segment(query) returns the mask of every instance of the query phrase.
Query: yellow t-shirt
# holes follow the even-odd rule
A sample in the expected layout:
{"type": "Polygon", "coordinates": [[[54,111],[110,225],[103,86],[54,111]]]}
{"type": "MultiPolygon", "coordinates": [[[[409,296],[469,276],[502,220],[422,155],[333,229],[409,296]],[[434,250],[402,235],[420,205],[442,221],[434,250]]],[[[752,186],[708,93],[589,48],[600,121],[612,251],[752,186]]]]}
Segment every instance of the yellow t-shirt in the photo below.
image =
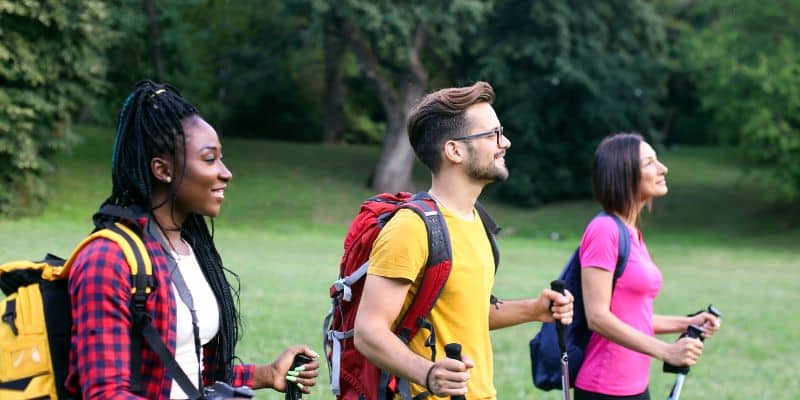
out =
{"type": "MultiPolygon", "coordinates": [[[[448,228],[453,253],[452,270],[439,298],[432,309],[430,319],[436,334],[437,359],[445,357],[444,347],[447,343],[456,342],[462,344],[462,355],[469,356],[476,366],[470,370],[471,378],[468,383],[467,399],[495,399],[496,393],[493,383],[493,358],[489,333],[489,301],[494,281],[494,262],[491,246],[480,218],[475,210],[471,221],[464,220],[440,206],[448,228]]],[[[419,280],[428,256],[427,234],[423,220],[411,210],[400,210],[385,226],[376,240],[370,256],[369,274],[392,278],[402,278],[413,282],[400,314],[404,314],[419,286],[419,280]]],[[[422,328],[409,343],[411,350],[425,358],[431,358],[430,349],[423,345],[430,332],[422,328]]],[[[424,387],[412,383],[411,387],[413,395],[426,391],[424,387]]]]}

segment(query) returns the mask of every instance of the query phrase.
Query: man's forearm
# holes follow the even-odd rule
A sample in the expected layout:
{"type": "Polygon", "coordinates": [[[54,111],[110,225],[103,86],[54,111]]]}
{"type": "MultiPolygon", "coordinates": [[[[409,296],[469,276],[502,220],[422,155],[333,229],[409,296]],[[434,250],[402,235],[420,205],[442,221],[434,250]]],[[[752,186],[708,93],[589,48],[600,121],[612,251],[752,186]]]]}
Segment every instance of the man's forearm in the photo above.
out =
{"type": "Polygon", "coordinates": [[[367,358],[376,365],[392,374],[424,386],[427,372],[434,363],[424,358],[411,351],[394,333],[378,327],[373,327],[361,329],[357,327],[354,338],[356,348],[367,358]],[[364,333],[365,329],[370,333],[364,333]]]}
{"type": "Polygon", "coordinates": [[[536,301],[533,299],[525,299],[523,300],[506,300],[500,301],[494,304],[490,305],[489,320],[489,327],[493,330],[507,327],[537,320],[536,309],[536,301]]]}

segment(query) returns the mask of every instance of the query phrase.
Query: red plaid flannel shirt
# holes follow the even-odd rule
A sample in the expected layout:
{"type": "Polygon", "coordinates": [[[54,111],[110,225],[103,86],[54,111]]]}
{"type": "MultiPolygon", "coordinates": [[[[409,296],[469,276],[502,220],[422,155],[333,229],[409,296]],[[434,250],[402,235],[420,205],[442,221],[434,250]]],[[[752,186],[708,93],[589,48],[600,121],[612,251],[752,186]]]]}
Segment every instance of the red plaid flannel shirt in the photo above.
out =
{"type": "MultiPolygon", "coordinates": [[[[100,238],[91,242],[82,250],[72,267],[69,276],[69,289],[72,306],[73,321],[70,358],[70,369],[66,385],[71,392],[80,391],[84,399],[169,399],[171,380],[158,356],[143,342],[141,373],[144,392],[141,397],[130,392],[130,338],[132,325],[131,302],[131,277],[130,269],[120,248],[112,241],[100,238]]],[[[158,241],[147,236],[145,243],[153,263],[154,291],[147,297],[146,308],[152,318],[152,325],[161,335],[170,352],[174,355],[176,343],[176,300],[173,294],[166,257],[158,241]]],[[[215,358],[219,353],[218,339],[214,339],[204,346],[204,381],[209,385],[215,358]]],[[[235,365],[232,386],[247,385],[252,387],[255,365],[235,365]]],[[[142,228],[147,220],[143,218],[138,221],[142,228]]]]}

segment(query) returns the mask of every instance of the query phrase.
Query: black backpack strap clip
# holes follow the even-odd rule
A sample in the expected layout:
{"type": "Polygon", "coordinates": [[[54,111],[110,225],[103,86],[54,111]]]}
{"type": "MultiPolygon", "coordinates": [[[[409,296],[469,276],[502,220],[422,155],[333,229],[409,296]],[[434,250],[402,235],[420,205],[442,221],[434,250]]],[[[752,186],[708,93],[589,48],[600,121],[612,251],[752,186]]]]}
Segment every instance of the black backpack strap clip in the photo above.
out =
{"type": "Polygon", "coordinates": [[[6,309],[2,315],[2,322],[8,324],[12,332],[15,336],[19,336],[19,331],[15,323],[16,317],[16,300],[7,300],[6,305],[6,309]]]}

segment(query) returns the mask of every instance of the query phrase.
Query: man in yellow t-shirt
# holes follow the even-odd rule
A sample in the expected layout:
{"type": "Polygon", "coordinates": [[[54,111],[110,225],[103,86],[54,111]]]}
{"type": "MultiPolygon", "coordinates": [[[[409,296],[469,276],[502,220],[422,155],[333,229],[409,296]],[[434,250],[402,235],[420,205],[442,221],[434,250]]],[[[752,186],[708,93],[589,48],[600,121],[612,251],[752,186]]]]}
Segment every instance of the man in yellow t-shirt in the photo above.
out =
{"type": "Polygon", "coordinates": [[[438,205],[448,229],[452,250],[452,271],[429,316],[436,338],[437,356],[435,362],[430,360],[430,350],[423,345],[428,335],[424,329],[414,336],[407,347],[393,332],[398,316],[408,307],[418,289],[420,277],[428,256],[427,232],[423,222],[413,211],[401,210],[385,226],[374,243],[368,273],[355,323],[355,345],[364,356],[383,369],[410,382],[413,397],[424,392],[437,396],[465,395],[469,399],[496,399],[496,392],[493,383],[493,362],[489,330],[531,321],[552,321],[556,318],[568,324],[572,317],[572,295],[564,296],[545,288],[537,299],[505,301],[489,305],[495,270],[489,239],[474,206],[485,184],[508,178],[504,157],[511,143],[505,136],[492,106],[494,91],[488,83],[478,82],[468,87],[443,89],[429,94],[411,111],[407,127],[410,141],[418,158],[432,171],[432,182],[429,192],[438,205]],[[450,341],[462,344],[463,361],[445,358],[443,348],[450,341]]]}

